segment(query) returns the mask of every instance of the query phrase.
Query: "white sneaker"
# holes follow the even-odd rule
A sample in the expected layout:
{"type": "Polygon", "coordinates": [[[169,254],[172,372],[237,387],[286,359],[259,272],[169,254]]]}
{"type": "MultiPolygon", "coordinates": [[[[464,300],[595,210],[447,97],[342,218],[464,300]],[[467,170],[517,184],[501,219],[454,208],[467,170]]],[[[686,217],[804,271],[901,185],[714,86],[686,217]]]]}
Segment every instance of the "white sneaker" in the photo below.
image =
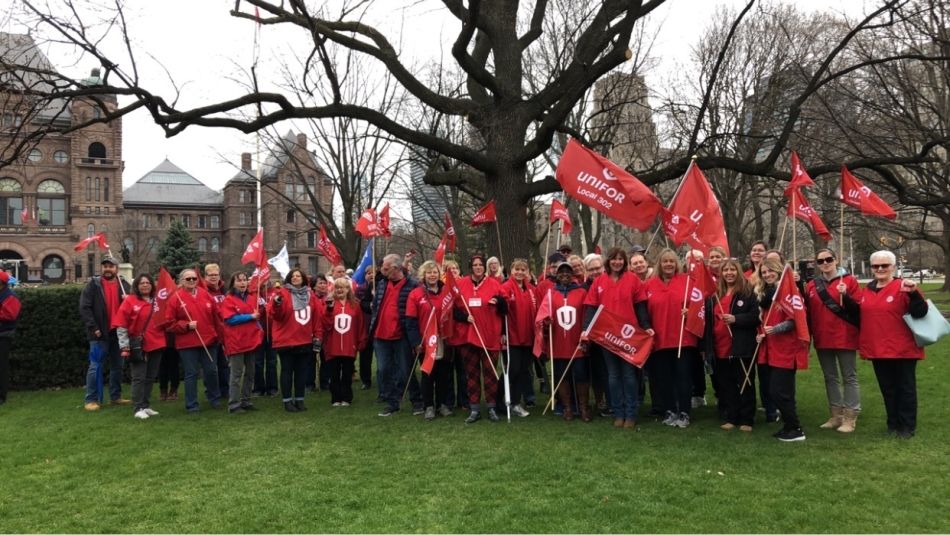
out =
{"type": "Polygon", "coordinates": [[[145,408],[141,410],[143,411],[150,417],[159,415],[159,412],[154,410],[150,408],[145,408]]]}
{"type": "Polygon", "coordinates": [[[663,425],[673,426],[677,425],[675,423],[678,419],[678,415],[670,411],[667,411],[665,417],[662,421],[663,425]]]}
{"type": "Polygon", "coordinates": [[[681,412],[675,421],[672,426],[680,428],[687,428],[690,423],[690,416],[684,412],[681,412]]]}
{"type": "Polygon", "coordinates": [[[334,407],[338,407],[342,406],[341,402],[333,402],[332,405],[334,407]]]}
{"type": "Polygon", "coordinates": [[[140,409],[139,411],[135,412],[134,416],[135,418],[144,420],[149,418],[149,414],[144,410],[146,409],[140,409]]]}
{"type": "Polygon", "coordinates": [[[511,413],[519,417],[527,417],[531,414],[519,404],[518,404],[511,407],[511,413]]]}
{"type": "Polygon", "coordinates": [[[691,398],[691,407],[694,409],[707,406],[706,400],[704,396],[695,396],[691,398]]]}
{"type": "Polygon", "coordinates": [[[343,401],[344,402],[339,402],[341,407],[349,407],[351,404],[349,402],[343,401]]]}

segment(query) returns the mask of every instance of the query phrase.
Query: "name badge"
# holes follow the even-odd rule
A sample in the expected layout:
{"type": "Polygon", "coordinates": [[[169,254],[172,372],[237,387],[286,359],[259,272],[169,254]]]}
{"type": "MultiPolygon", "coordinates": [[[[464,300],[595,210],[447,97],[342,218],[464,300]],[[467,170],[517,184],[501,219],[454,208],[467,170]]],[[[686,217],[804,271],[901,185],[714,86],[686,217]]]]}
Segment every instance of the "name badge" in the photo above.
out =
{"type": "Polygon", "coordinates": [[[468,304],[470,308],[481,307],[482,305],[482,299],[478,297],[473,297],[468,300],[468,304]]]}

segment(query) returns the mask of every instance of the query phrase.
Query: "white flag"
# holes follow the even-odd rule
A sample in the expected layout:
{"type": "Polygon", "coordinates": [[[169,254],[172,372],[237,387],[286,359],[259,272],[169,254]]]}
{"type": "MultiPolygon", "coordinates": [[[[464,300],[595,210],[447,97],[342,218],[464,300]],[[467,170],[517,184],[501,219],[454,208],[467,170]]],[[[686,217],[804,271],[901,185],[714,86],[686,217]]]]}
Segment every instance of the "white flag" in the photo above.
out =
{"type": "Polygon", "coordinates": [[[289,256],[285,242],[281,250],[276,256],[269,259],[268,263],[273,266],[280,273],[282,278],[285,278],[290,271],[289,256]]]}

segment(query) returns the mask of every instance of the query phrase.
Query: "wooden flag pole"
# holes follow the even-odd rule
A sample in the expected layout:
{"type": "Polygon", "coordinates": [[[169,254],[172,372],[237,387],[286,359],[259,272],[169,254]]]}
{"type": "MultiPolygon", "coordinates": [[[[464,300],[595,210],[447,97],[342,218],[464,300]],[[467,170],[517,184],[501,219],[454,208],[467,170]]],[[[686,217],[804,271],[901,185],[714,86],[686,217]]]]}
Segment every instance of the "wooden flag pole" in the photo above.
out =
{"type": "MultiPolygon", "coordinates": [[[[468,322],[474,329],[490,366],[495,376],[496,380],[499,378],[494,362],[492,360],[489,352],[482,336],[475,322],[468,322]]],[[[473,317],[470,309],[465,299],[461,298],[464,307],[469,317],[473,317]]]]}
{"type": "MultiPolygon", "coordinates": [[[[584,341],[580,341],[571,356],[565,369],[556,386],[551,392],[556,392],[565,379],[567,374],[570,370],[570,366],[577,355],[584,341]]],[[[554,396],[553,393],[551,398],[543,410],[542,415],[545,415],[549,408],[553,411],[554,405],[554,396]]],[[[552,366],[552,382],[554,377],[553,364],[554,360],[552,356],[551,360],[552,366]]]]}
{"type": "MultiPolygon", "coordinates": [[[[689,267],[687,267],[686,288],[684,295],[683,304],[681,310],[681,323],[679,335],[677,359],[681,358],[682,343],[684,334],[686,317],[686,308],[690,292],[689,285],[690,287],[689,267]]],[[[689,266],[691,261],[692,249],[690,248],[687,253],[687,266],[689,266]]]]}
{"type": "Polygon", "coordinates": [[[793,251],[793,266],[797,266],[798,261],[797,250],[797,189],[792,190],[792,198],[793,206],[792,219],[793,251]]]}

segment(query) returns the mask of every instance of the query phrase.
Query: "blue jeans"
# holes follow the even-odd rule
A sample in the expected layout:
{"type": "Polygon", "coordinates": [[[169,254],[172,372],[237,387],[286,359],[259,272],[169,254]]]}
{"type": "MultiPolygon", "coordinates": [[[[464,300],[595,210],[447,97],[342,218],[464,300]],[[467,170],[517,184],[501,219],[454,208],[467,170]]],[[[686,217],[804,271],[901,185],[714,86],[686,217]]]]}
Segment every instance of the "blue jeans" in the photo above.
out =
{"type": "MultiPolygon", "coordinates": [[[[180,356],[184,367],[185,401],[185,409],[192,413],[199,410],[197,387],[197,381],[199,370],[203,370],[203,380],[207,398],[213,407],[218,407],[220,403],[220,393],[217,367],[215,361],[211,360],[202,346],[193,348],[179,349],[180,356]]],[[[212,356],[216,354],[219,345],[215,344],[207,347],[212,356]]]]}
{"type": "Polygon", "coordinates": [[[410,375],[413,362],[413,356],[407,340],[403,338],[399,340],[374,340],[374,346],[379,374],[379,387],[380,397],[393,409],[398,409],[406,384],[409,379],[409,396],[414,404],[422,404],[421,390],[414,374],[410,375]]]}
{"type": "Polygon", "coordinates": [[[636,367],[620,357],[604,349],[601,349],[608,379],[608,389],[610,405],[615,419],[636,420],[639,408],[639,390],[636,367]]]}
{"type": "Polygon", "coordinates": [[[108,384],[110,400],[114,401],[121,398],[121,390],[123,370],[123,361],[119,352],[117,336],[114,331],[110,331],[107,339],[89,342],[90,352],[96,344],[100,347],[104,354],[100,363],[90,362],[87,369],[85,403],[99,402],[97,389],[97,376],[100,366],[109,366],[109,379],[108,384]]]}

